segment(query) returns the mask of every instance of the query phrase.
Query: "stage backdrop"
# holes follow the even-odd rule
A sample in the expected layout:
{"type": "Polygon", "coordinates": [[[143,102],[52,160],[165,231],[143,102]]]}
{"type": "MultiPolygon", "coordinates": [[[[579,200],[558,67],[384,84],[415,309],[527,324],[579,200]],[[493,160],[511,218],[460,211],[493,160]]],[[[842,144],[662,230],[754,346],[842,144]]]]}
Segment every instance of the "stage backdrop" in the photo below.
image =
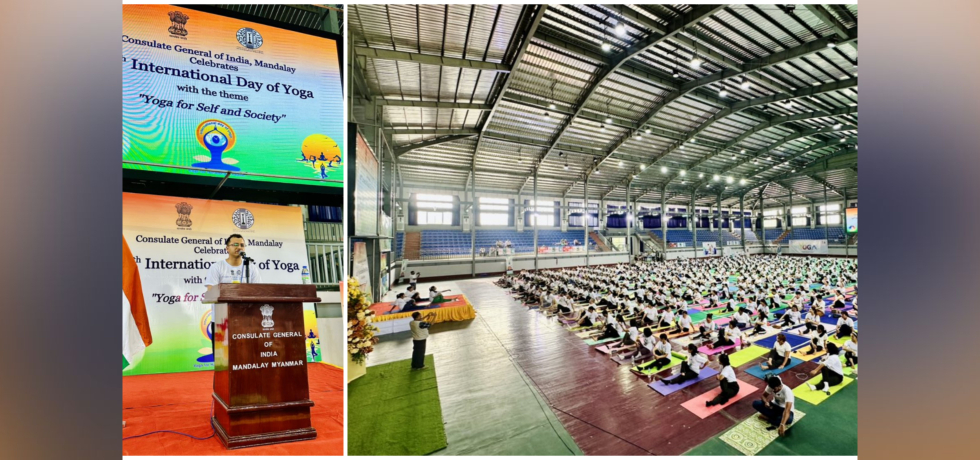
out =
{"type": "MultiPolygon", "coordinates": [[[[209,370],[214,369],[209,326],[211,319],[211,305],[200,303],[206,289],[203,283],[210,264],[226,258],[225,238],[234,233],[243,234],[249,255],[260,269],[263,283],[302,284],[301,267],[308,265],[301,208],[292,207],[123,193],[123,235],[131,250],[139,270],[153,342],[147,349],[142,359],[123,370],[123,375],[130,375],[209,370]]],[[[304,308],[308,361],[320,361],[320,343],[313,304],[305,304],[304,308]]]]}
{"type": "Polygon", "coordinates": [[[231,176],[237,179],[342,187],[342,182],[330,183],[295,178],[343,180],[344,107],[337,42],[331,39],[170,5],[122,5],[122,33],[122,150],[123,160],[178,166],[208,168],[218,173],[126,164],[125,168],[204,176],[222,177],[226,171],[274,175],[279,177],[231,176]]]}
{"type": "Polygon", "coordinates": [[[790,240],[790,245],[791,253],[806,254],[828,254],[828,246],[826,240],[790,240]]]}

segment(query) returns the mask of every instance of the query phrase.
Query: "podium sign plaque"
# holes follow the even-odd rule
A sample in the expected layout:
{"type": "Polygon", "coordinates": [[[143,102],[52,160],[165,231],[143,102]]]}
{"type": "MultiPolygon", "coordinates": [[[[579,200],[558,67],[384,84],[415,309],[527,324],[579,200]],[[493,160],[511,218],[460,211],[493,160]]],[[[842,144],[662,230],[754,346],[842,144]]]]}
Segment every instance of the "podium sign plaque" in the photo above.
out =
{"type": "Polygon", "coordinates": [[[311,424],[310,414],[313,403],[309,397],[303,302],[319,302],[314,285],[248,284],[219,284],[205,294],[204,303],[212,303],[215,327],[214,380],[213,388],[214,412],[211,422],[220,441],[228,449],[314,439],[317,433],[311,424]]]}

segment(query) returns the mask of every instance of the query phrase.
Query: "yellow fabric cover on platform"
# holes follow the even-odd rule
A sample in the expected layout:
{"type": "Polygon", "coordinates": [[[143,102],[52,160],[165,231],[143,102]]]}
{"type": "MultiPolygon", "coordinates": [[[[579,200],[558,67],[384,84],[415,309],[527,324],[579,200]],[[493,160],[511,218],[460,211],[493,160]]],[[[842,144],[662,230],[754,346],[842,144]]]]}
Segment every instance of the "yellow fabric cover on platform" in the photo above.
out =
{"type": "MultiPolygon", "coordinates": [[[[373,322],[380,322],[411,317],[412,313],[417,311],[424,315],[435,313],[435,317],[431,323],[435,323],[470,320],[476,318],[476,312],[472,305],[464,295],[460,295],[463,305],[430,309],[409,311],[377,316],[374,317],[373,322]]],[[[457,301],[451,303],[459,303],[458,299],[457,301]]]]}

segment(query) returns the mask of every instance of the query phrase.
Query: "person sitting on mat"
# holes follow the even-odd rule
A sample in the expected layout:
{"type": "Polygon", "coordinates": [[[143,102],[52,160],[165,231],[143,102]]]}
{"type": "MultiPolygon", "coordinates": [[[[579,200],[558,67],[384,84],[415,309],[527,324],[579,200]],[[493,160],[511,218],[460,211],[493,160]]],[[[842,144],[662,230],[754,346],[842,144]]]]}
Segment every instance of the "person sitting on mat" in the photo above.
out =
{"type": "Polygon", "coordinates": [[[778,328],[783,329],[789,329],[794,327],[800,324],[801,320],[801,315],[799,309],[796,305],[792,305],[790,310],[785,312],[781,318],[783,324],[775,326],[778,328]]]}
{"type": "Polygon", "coordinates": [[[639,341],[635,351],[626,356],[622,356],[621,359],[624,359],[628,356],[633,364],[637,361],[646,359],[652,356],[655,345],[655,341],[653,337],[653,331],[649,328],[644,328],[643,333],[639,341]]]}
{"type": "Polygon", "coordinates": [[[661,314],[659,327],[663,328],[672,326],[674,321],[674,312],[668,307],[666,307],[661,310],[661,314]]]}
{"type": "Polygon", "coordinates": [[[805,316],[805,323],[806,332],[809,333],[817,329],[817,328],[821,323],[820,316],[822,316],[822,312],[817,304],[813,304],[808,311],[805,316]]]}
{"type": "Polygon", "coordinates": [[[703,322],[699,326],[699,330],[700,334],[695,338],[703,340],[711,340],[711,336],[713,332],[717,331],[718,327],[713,318],[713,314],[708,313],[706,317],[703,322]]]}
{"type": "Polygon", "coordinates": [[[697,379],[703,366],[706,365],[709,359],[705,354],[699,352],[696,344],[688,344],[688,351],[689,357],[685,361],[681,363],[680,373],[673,378],[661,382],[667,385],[674,384],[679,384],[689,380],[697,379]]]}
{"type": "Polygon", "coordinates": [[[686,310],[682,310],[676,322],[677,328],[672,333],[687,333],[691,332],[692,328],[692,321],[686,310]]]}
{"type": "Polygon", "coordinates": [[[388,313],[411,310],[415,308],[415,303],[411,300],[406,298],[405,293],[399,293],[396,295],[396,299],[392,308],[388,313]]]}
{"type": "Polygon", "coordinates": [[[615,339],[621,337],[624,331],[623,326],[625,321],[622,314],[615,314],[614,310],[609,310],[604,321],[604,325],[603,332],[597,336],[595,340],[615,339]]]}
{"type": "Polygon", "coordinates": [[[775,370],[785,368],[791,361],[792,348],[786,339],[786,336],[782,333],[778,333],[776,343],[770,352],[766,362],[762,363],[759,367],[763,370],[775,370]]]}
{"type": "Polygon", "coordinates": [[[629,320],[628,326],[625,333],[620,341],[611,343],[609,346],[610,354],[610,358],[611,358],[621,352],[629,350],[635,347],[640,333],[638,327],[640,322],[635,318],[629,320]]]}
{"type": "Polygon", "coordinates": [[[719,340],[713,344],[708,345],[709,348],[716,348],[735,345],[735,340],[741,336],[740,332],[735,321],[730,321],[728,324],[719,335],[719,340]]]}
{"type": "Polygon", "coordinates": [[[598,314],[596,311],[595,307],[590,305],[587,310],[578,321],[578,325],[585,327],[590,327],[597,323],[598,319],[598,314]]]}
{"type": "Polygon", "coordinates": [[[781,380],[778,376],[771,376],[767,381],[767,385],[761,400],[754,401],[752,405],[755,410],[761,414],[760,419],[770,424],[769,431],[778,429],[779,436],[785,436],[787,427],[793,423],[794,419],[793,408],[795,401],[795,397],[792,391],[788,386],[783,384],[781,380]]]}
{"type": "Polygon", "coordinates": [[[723,368],[720,373],[716,378],[720,381],[721,391],[714,399],[705,402],[705,407],[710,407],[716,405],[724,405],[740,391],[735,372],[730,363],[729,355],[725,354],[719,354],[719,362],[723,368]]]}
{"type": "Polygon", "coordinates": [[[836,336],[838,339],[851,336],[852,335],[854,323],[847,311],[842,311],[840,317],[837,322],[837,327],[836,336]]]}
{"type": "Polygon", "coordinates": [[[671,346],[668,340],[668,335],[662,333],[659,338],[660,340],[656,344],[653,350],[653,360],[647,367],[655,367],[659,371],[665,366],[669,364],[671,360],[671,346]]]}
{"type": "Polygon", "coordinates": [[[852,367],[858,364],[858,332],[853,332],[850,339],[845,342],[841,351],[842,351],[845,357],[845,367],[852,367]]]}
{"type": "Polygon", "coordinates": [[[763,307],[760,306],[757,317],[753,323],[754,327],[753,331],[748,336],[753,336],[759,334],[766,334],[766,326],[768,326],[768,313],[763,311],[763,307]]]}
{"type": "Polygon", "coordinates": [[[836,386],[842,383],[843,379],[843,371],[842,364],[839,358],[839,351],[835,343],[830,342],[827,345],[828,354],[823,357],[819,366],[809,374],[814,377],[819,372],[822,376],[822,380],[817,385],[807,384],[811,391],[824,391],[827,395],[831,395],[830,386],[836,386]]]}
{"type": "Polygon", "coordinates": [[[750,315],[748,310],[744,308],[740,308],[733,316],[731,322],[734,322],[738,328],[745,328],[749,327],[751,319],[750,315]]]}
{"type": "Polygon", "coordinates": [[[813,333],[810,334],[810,347],[804,354],[809,355],[819,352],[823,352],[824,348],[827,343],[828,335],[823,324],[819,324],[813,333]]]}

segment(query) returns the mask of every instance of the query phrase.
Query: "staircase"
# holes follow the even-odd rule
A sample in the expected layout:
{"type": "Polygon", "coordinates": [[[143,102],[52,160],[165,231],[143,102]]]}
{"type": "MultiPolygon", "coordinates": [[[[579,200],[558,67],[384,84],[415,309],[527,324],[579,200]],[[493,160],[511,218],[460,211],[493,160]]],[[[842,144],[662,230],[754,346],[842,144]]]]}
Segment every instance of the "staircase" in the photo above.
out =
{"type": "Polygon", "coordinates": [[[774,244],[780,244],[785,238],[791,234],[791,229],[786,229],[775,241],[774,239],[774,244]]]}
{"type": "Polygon", "coordinates": [[[421,238],[420,232],[406,232],[404,237],[403,250],[404,258],[410,260],[420,260],[421,258],[420,254],[421,238]]]}
{"type": "Polygon", "coordinates": [[[652,232],[648,232],[648,233],[650,237],[654,242],[654,243],[658,245],[658,250],[662,251],[665,247],[665,244],[663,240],[658,237],[656,233],[651,231],[652,232]]]}
{"type": "Polygon", "coordinates": [[[599,251],[605,252],[609,252],[610,248],[602,240],[596,232],[590,232],[590,239],[594,242],[599,251]]]}

